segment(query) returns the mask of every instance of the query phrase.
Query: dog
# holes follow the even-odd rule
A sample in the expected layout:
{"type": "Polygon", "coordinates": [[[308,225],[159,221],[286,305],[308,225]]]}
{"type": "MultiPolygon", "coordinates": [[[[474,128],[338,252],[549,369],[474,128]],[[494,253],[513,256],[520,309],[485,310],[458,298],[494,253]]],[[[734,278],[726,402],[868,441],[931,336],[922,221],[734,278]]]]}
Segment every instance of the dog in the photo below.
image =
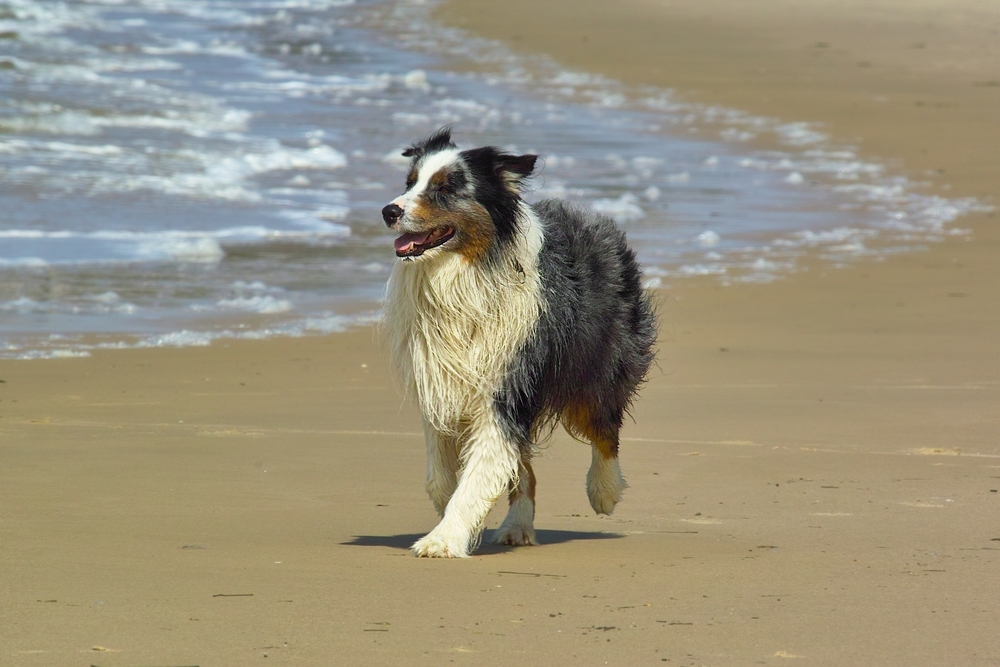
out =
{"type": "Polygon", "coordinates": [[[392,357],[408,390],[417,397],[422,414],[427,451],[426,489],[442,521],[411,548],[416,556],[464,558],[478,546],[487,514],[504,491],[509,494],[509,510],[493,541],[514,546],[537,544],[534,528],[536,478],[530,462],[536,443],[560,421],[571,435],[592,445],[592,462],[585,482],[591,506],[599,514],[611,514],[626,488],[619,465],[619,431],[632,400],[653,362],[657,330],[654,310],[635,256],[614,221],[554,199],[529,206],[520,196],[538,156],[511,154],[491,146],[459,151],[446,127],[401,153],[411,160],[405,191],[381,210],[385,224],[395,232],[395,263],[387,285],[383,316],[392,357]]]}

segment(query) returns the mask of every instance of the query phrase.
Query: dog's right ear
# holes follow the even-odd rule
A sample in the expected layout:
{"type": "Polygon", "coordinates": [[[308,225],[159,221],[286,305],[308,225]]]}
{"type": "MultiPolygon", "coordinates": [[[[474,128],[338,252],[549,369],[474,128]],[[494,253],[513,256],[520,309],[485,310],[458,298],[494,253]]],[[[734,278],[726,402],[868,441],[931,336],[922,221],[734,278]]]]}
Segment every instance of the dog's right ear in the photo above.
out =
{"type": "Polygon", "coordinates": [[[412,145],[403,151],[402,156],[417,159],[428,153],[438,152],[443,150],[456,148],[451,137],[451,125],[441,128],[424,141],[416,142],[412,145]]]}

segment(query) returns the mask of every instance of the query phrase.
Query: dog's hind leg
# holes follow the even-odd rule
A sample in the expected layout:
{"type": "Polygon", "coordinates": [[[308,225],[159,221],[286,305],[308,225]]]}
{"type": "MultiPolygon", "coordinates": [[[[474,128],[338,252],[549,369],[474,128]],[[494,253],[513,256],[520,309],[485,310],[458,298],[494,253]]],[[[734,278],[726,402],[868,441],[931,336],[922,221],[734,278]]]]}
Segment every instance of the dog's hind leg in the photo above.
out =
{"type": "Polygon", "coordinates": [[[616,432],[613,437],[597,438],[591,441],[592,447],[592,462],[587,475],[587,491],[591,506],[599,514],[612,514],[617,503],[621,500],[623,491],[627,486],[622,476],[618,456],[618,438],[616,432]]]}
{"type": "Polygon", "coordinates": [[[530,454],[522,451],[520,460],[519,475],[516,485],[512,484],[509,494],[510,508],[504,520],[493,536],[494,543],[517,546],[528,545],[537,545],[533,524],[535,509],[534,495],[535,497],[536,478],[530,463],[530,454]]]}
{"type": "Polygon", "coordinates": [[[479,538],[486,516],[499,496],[505,491],[517,475],[519,459],[517,447],[505,434],[492,410],[488,410],[471,424],[460,455],[462,465],[457,486],[446,507],[442,521],[426,536],[415,543],[411,548],[416,555],[428,557],[467,557],[479,538]]]}
{"type": "Polygon", "coordinates": [[[438,432],[430,423],[424,420],[424,428],[427,451],[427,462],[426,489],[437,511],[439,516],[443,516],[447,505],[457,485],[457,476],[459,468],[458,449],[456,437],[438,432]]]}
{"type": "Polygon", "coordinates": [[[592,462],[588,472],[586,481],[588,497],[592,508],[599,514],[611,514],[627,486],[622,476],[618,457],[619,443],[619,430],[624,411],[609,412],[591,404],[582,403],[568,407],[562,414],[563,425],[571,434],[589,441],[592,447],[592,462]]]}

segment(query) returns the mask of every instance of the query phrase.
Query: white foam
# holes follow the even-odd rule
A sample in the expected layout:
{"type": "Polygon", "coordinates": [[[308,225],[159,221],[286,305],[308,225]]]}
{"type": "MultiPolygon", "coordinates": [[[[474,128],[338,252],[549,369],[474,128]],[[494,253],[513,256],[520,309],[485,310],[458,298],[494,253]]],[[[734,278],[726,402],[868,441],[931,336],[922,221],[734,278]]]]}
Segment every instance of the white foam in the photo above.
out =
{"type": "Polygon", "coordinates": [[[323,236],[332,236],[341,237],[350,236],[351,230],[349,226],[332,222],[332,220],[343,220],[348,214],[351,208],[344,206],[330,206],[314,211],[290,210],[279,211],[280,216],[294,222],[297,226],[323,236]]]}
{"type": "Polygon", "coordinates": [[[108,291],[103,293],[94,295],[88,295],[83,298],[95,304],[99,308],[105,309],[106,312],[113,312],[123,314],[134,314],[139,309],[134,304],[124,301],[120,295],[113,291],[108,291]]]}
{"type": "Polygon", "coordinates": [[[152,55],[206,55],[239,58],[250,58],[251,54],[242,47],[233,43],[219,43],[203,44],[189,40],[178,40],[167,46],[160,47],[154,46],[142,46],[140,52],[152,55]]]}
{"type": "Polygon", "coordinates": [[[727,273],[728,268],[721,264],[717,263],[705,264],[700,262],[695,264],[684,264],[679,269],[679,274],[687,276],[698,276],[723,275],[727,273]]]}
{"type": "Polygon", "coordinates": [[[53,245],[52,256],[44,260],[32,257],[0,258],[0,265],[17,266],[42,266],[54,264],[115,263],[169,261],[193,263],[216,263],[226,255],[222,244],[249,244],[279,241],[303,243],[317,243],[350,236],[350,227],[317,217],[339,215],[340,211],[324,210],[317,212],[286,211],[285,217],[293,220],[300,229],[279,229],[262,226],[229,227],[216,230],[168,230],[145,232],[110,230],[79,232],[67,230],[32,230],[16,229],[0,230],[0,240],[17,241],[44,241],[67,244],[77,252],[67,252],[53,245]],[[86,245],[85,255],[79,252],[86,245]]]}
{"type": "Polygon", "coordinates": [[[815,130],[816,125],[812,123],[801,122],[778,125],[774,130],[784,142],[796,146],[804,146],[819,143],[827,140],[828,136],[815,130]]]}
{"type": "MultiPolygon", "coordinates": [[[[378,315],[374,313],[364,313],[352,316],[329,314],[303,318],[264,328],[244,331],[223,330],[205,331],[193,331],[188,329],[146,337],[132,344],[120,342],[103,344],[93,346],[98,348],[149,347],[172,347],[207,346],[218,340],[229,339],[240,339],[257,340],[278,337],[299,337],[307,335],[323,335],[343,332],[353,327],[370,325],[378,321],[378,315]]],[[[88,349],[86,345],[77,349],[88,349]]]]}
{"type": "Polygon", "coordinates": [[[38,312],[42,305],[27,297],[20,297],[12,301],[0,302],[0,311],[9,312],[15,312],[21,314],[26,314],[38,312]]]}
{"type": "Polygon", "coordinates": [[[437,109],[463,113],[468,115],[481,116],[491,111],[490,107],[474,100],[450,98],[443,98],[445,99],[435,100],[431,105],[437,109]]]}
{"type": "Polygon", "coordinates": [[[698,235],[697,240],[700,246],[705,247],[712,247],[718,245],[721,239],[719,234],[710,230],[706,230],[698,235]]]}
{"type": "Polygon", "coordinates": [[[223,154],[183,150],[177,155],[193,166],[201,167],[199,171],[176,172],[165,176],[150,174],[129,175],[105,172],[96,177],[93,186],[94,192],[107,193],[152,190],[170,195],[196,198],[254,202],[265,202],[265,196],[249,181],[254,177],[273,171],[314,170],[330,170],[342,168],[348,163],[342,152],[325,145],[302,149],[285,147],[275,140],[270,140],[255,146],[256,151],[250,150],[234,154],[223,154]]]}
{"type": "Polygon", "coordinates": [[[17,347],[5,352],[0,350],[0,358],[11,358],[25,360],[53,359],[82,358],[90,357],[91,353],[86,350],[65,349],[45,350],[21,350],[17,347]]]}
{"type": "Polygon", "coordinates": [[[101,294],[85,294],[62,300],[37,300],[24,296],[10,301],[0,302],[0,312],[14,313],[19,315],[40,314],[72,314],[77,315],[110,314],[131,315],[140,310],[133,304],[125,301],[115,292],[109,291],[101,294]]]}
{"type": "Polygon", "coordinates": [[[0,267],[21,268],[40,268],[50,266],[49,262],[39,257],[28,257],[6,258],[0,257],[0,267]]]}
{"type": "Polygon", "coordinates": [[[416,89],[424,91],[430,90],[430,85],[426,73],[422,70],[417,69],[409,72],[402,76],[402,81],[407,88],[416,89]]]}
{"type": "Polygon", "coordinates": [[[156,240],[143,240],[136,243],[133,248],[134,255],[131,259],[142,261],[158,261],[166,259],[176,261],[194,263],[214,263],[220,261],[225,254],[217,240],[210,238],[171,238],[160,235],[156,240]]]}
{"type": "Polygon", "coordinates": [[[135,347],[145,348],[148,347],[173,347],[206,346],[210,345],[212,341],[219,337],[211,332],[199,332],[187,330],[168,333],[149,337],[137,343],[135,347]]]}
{"type": "Polygon", "coordinates": [[[232,288],[236,290],[247,290],[259,292],[282,292],[285,291],[281,288],[270,286],[262,281],[258,280],[248,282],[241,280],[237,280],[232,283],[232,288]]]}
{"type": "Polygon", "coordinates": [[[639,199],[633,193],[625,193],[616,199],[602,198],[593,201],[590,206],[597,212],[610,217],[621,224],[638,221],[645,217],[645,212],[639,204],[639,199]]]}
{"type": "Polygon", "coordinates": [[[291,311],[293,307],[291,302],[286,299],[276,299],[275,297],[267,295],[257,295],[250,297],[239,297],[231,299],[224,299],[217,301],[216,307],[226,310],[232,310],[265,314],[274,314],[283,313],[291,311]]]}

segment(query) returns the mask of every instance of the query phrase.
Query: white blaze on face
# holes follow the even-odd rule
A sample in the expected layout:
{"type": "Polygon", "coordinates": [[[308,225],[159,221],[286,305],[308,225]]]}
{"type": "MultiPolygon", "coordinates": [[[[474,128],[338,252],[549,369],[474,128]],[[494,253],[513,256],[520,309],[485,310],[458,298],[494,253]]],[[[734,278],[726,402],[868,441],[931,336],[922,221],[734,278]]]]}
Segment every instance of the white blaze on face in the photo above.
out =
{"type": "Polygon", "coordinates": [[[401,223],[405,222],[408,208],[416,198],[425,192],[432,177],[440,170],[458,161],[460,153],[454,148],[434,153],[422,160],[417,166],[418,171],[416,183],[403,194],[390,202],[400,207],[404,212],[401,223]]]}

